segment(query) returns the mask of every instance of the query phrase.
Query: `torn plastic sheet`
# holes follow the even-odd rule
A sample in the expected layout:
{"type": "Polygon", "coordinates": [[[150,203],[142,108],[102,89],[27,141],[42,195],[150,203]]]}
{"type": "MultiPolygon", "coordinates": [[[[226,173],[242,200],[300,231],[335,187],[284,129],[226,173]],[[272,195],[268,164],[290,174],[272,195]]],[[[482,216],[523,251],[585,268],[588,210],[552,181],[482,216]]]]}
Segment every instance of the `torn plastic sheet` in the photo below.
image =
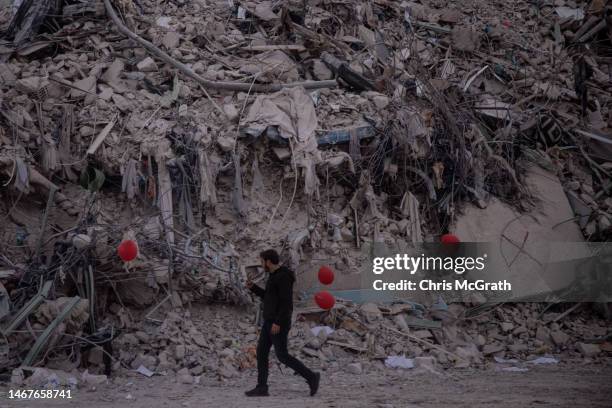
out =
{"type": "Polygon", "coordinates": [[[527,361],[527,363],[539,365],[548,364],[556,364],[560,361],[552,357],[539,357],[533,360],[527,361]]]}
{"type": "Polygon", "coordinates": [[[498,363],[502,363],[515,364],[520,362],[516,359],[506,359],[496,356],[495,355],[494,360],[498,363]]]}
{"type": "Polygon", "coordinates": [[[409,369],[414,368],[414,360],[407,358],[403,356],[390,356],[385,359],[385,366],[392,368],[396,368],[409,369]]]}
{"type": "Polygon", "coordinates": [[[170,23],[172,19],[171,17],[165,16],[161,16],[156,19],[156,25],[163,28],[170,28],[170,23]]]}
{"type": "Polygon", "coordinates": [[[154,374],[155,373],[143,365],[140,365],[135,371],[147,377],[152,377],[154,374]]]}
{"type": "Polygon", "coordinates": [[[306,195],[311,196],[318,193],[319,181],[315,171],[316,165],[322,160],[315,135],[318,124],[315,108],[312,100],[303,87],[296,87],[282,90],[270,95],[259,95],[251,106],[244,123],[258,129],[262,132],[270,126],[277,126],[280,136],[287,140],[291,140],[292,156],[296,165],[304,170],[305,184],[304,188],[306,195]]]}
{"type": "Polygon", "coordinates": [[[329,335],[333,333],[334,331],[335,330],[328,326],[317,326],[311,328],[311,332],[314,336],[318,336],[320,332],[324,331],[327,334],[325,335],[329,335]]]}
{"type": "Polygon", "coordinates": [[[563,19],[570,18],[574,20],[583,20],[585,15],[583,10],[579,8],[572,8],[564,6],[556,7],[555,11],[559,17],[563,19]]]}

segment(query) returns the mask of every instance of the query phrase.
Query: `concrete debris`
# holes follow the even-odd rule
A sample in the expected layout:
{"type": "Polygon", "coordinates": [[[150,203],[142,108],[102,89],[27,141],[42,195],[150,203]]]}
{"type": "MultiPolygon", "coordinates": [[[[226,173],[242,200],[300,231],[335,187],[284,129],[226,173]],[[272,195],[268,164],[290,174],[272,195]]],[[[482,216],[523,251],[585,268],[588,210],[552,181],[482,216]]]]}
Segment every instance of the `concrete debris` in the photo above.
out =
{"type": "Polygon", "coordinates": [[[579,342],[578,344],[577,342],[577,348],[580,353],[586,357],[590,357],[598,355],[601,351],[601,350],[598,344],[591,344],[579,342]]]}
{"type": "Polygon", "coordinates": [[[162,41],[162,43],[166,49],[171,50],[173,50],[179,46],[181,37],[178,33],[174,32],[167,32],[162,41]]]}
{"type": "Polygon", "coordinates": [[[505,346],[501,344],[488,344],[484,346],[482,351],[484,355],[491,355],[505,350],[505,346]]]}
{"type": "Polygon", "coordinates": [[[558,346],[563,346],[569,341],[570,337],[570,336],[561,331],[554,331],[550,333],[550,334],[552,341],[558,346]]]}
{"type": "Polygon", "coordinates": [[[142,365],[141,365],[135,370],[139,373],[147,377],[150,377],[154,375],[154,372],[142,365]]]}
{"type": "Polygon", "coordinates": [[[352,364],[348,364],[346,368],[348,372],[355,375],[359,375],[362,374],[363,370],[362,365],[359,363],[350,363],[352,364]]]}
{"type": "Polygon", "coordinates": [[[422,356],[414,358],[414,365],[416,369],[436,374],[439,372],[436,368],[436,361],[435,357],[431,356],[422,356]]]}
{"type": "Polygon", "coordinates": [[[390,356],[385,359],[385,366],[392,368],[410,369],[414,367],[414,360],[407,358],[403,356],[390,356]]]}
{"type": "Polygon", "coordinates": [[[528,363],[533,364],[540,365],[545,364],[543,365],[550,364],[556,364],[560,361],[555,358],[549,357],[538,357],[538,358],[531,360],[528,361],[528,363]]]}
{"type": "Polygon", "coordinates": [[[155,61],[150,57],[147,57],[141,61],[137,64],[137,69],[142,72],[154,72],[158,70],[158,67],[155,61]]]}
{"type": "MultiPolygon", "coordinates": [[[[281,257],[297,269],[299,292],[309,293],[318,284],[313,271],[323,259],[337,271],[335,285],[359,281],[355,273],[366,264],[362,248],[375,244],[394,246],[435,242],[450,229],[465,242],[501,242],[500,251],[519,254],[511,261],[518,270],[533,259],[521,250],[535,241],[606,242],[612,238],[611,60],[602,50],[610,46],[609,6],[561,1],[535,6],[529,1],[502,2],[496,7],[459,7],[438,2],[346,2],[194,1],[173,1],[70,2],[23,1],[4,32],[0,70],[0,200],[13,204],[0,208],[0,316],[6,321],[1,330],[11,346],[1,365],[9,371],[25,363],[68,367],[77,348],[87,376],[22,367],[13,371],[13,381],[33,386],[99,384],[110,369],[133,369],[143,375],[172,373],[180,383],[195,384],[203,374],[227,380],[254,366],[256,332],[250,319],[191,316],[193,305],[254,305],[243,284],[248,273],[262,274],[248,254],[272,246],[285,249],[281,257]],[[134,257],[117,254],[121,244],[131,247],[134,257]],[[121,364],[108,363],[108,352],[121,364]]],[[[598,360],[609,352],[593,340],[608,334],[594,307],[567,304],[507,303],[492,306],[478,293],[461,303],[410,299],[395,304],[353,303],[348,290],[331,311],[307,309],[318,318],[299,322],[292,333],[304,355],[330,366],[340,360],[355,375],[370,371],[369,358],[387,366],[430,370],[484,366],[495,358],[524,360],[550,352],[598,360]]],[[[610,303],[602,304],[603,315],[611,315],[610,303]]]]}

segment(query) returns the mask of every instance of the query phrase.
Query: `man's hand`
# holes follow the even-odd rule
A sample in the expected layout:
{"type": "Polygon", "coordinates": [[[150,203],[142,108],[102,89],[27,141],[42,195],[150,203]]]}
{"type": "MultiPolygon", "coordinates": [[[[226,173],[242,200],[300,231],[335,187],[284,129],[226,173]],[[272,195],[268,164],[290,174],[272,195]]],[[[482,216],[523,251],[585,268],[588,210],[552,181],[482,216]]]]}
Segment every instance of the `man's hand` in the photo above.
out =
{"type": "Polygon", "coordinates": [[[277,335],[280,331],[280,326],[276,324],[272,324],[271,330],[271,334],[273,335],[277,335]]]}
{"type": "Polygon", "coordinates": [[[249,279],[248,278],[245,284],[248,289],[251,289],[253,287],[254,283],[249,279]]]}

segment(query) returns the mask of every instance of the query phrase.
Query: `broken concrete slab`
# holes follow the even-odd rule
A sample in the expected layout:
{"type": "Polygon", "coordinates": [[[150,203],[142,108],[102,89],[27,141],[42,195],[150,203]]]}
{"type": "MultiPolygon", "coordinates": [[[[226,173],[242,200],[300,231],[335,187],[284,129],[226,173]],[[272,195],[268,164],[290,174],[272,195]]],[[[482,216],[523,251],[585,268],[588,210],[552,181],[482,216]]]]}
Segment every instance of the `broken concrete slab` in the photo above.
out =
{"type": "Polygon", "coordinates": [[[172,50],[178,47],[180,43],[181,38],[179,34],[179,33],[171,31],[165,34],[162,40],[162,43],[166,49],[171,50],[172,50]]]}
{"type": "Polygon", "coordinates": [[[563,346],[564,345],[569,341],[570,337],[570,336],[565,333],[561,331],[552,331],[550,334],[551,338],[555,345],[559,346],[563,346]]]}
{"type": "Polygon", "coordinates": [[[468,52],[472,52],[477,50],[480,44],[480,35],[474,30],[468,27],[455,26],[452,30],[451,34],[452,38],[452,44],[456,50],[468,52]]]}
{"type": "Polygon", "coordinates": [[[73,83],[73,87],[77,89],[71,89],[71,97],[77,98],[81,98],[91,94],[95,95],[95,92],[97,81],[96,77],[90,76],[78,81],[73,83]]]}
{"type": "Polygon", "coordinates": [[[484,346],[482,351],[484,355],[490,355],[504,351],[506,348],[506,346],[502,344],[498,343],[493,343],[495,344],[488,344],[484,346]]]}
{"type": "Polygon", "coordinates": [[[500,246],[492,247],[487,251],[497,251],[489,259],[515,259],[511,265],[504,264],[489,266],[497,271],[503,271],[503,276],[512,282],[513,292],[525,295],[546,293],[556,289],[562,289],[573,282],[574,276],[557,276],[554,280],[546,278],[547,270],[541,266],[553,261],[558,262],[590,256],[590,252],[584,243],[584,238],[579,228],[575,223],[566,221],[574,219],[574,215],[561,184],[555,174],[534,165],[528,170],[525,183],[538,201],[537,207],[530,212],[520,213],[494,198],[490,200],[486,208],[482,209],[469,205],[457,220],[456,226],[450,230],[464,242],[500,242],[500,246]],[[533,271],[530,275],[530,279],[525,279],[525,271],[533,271]]]}
{"type": "Polygon", "coordinates": [[[146,58],[139,62],[136,66],[139,71],[144,72],[153,72],[158,71],[158,67],[155,61],[150,57],[146,57],[146,58]]]}
{"type": "Polygon", "coordinates": [[[101,77],[102,81],[108,84],[113,84],[118,82],[123,72],[125,67],[125,63],[120,59],[115,59],[113,62],[104,73],[101,77]]]}
{"type": "Polygon", "coordinates": [[[601,351],[600,346],[597,344],[592,344],[580,342],[578,343],[577,344],[577,348],[580,353],[586,357],[592,357],[598,355],[601,351]]]}

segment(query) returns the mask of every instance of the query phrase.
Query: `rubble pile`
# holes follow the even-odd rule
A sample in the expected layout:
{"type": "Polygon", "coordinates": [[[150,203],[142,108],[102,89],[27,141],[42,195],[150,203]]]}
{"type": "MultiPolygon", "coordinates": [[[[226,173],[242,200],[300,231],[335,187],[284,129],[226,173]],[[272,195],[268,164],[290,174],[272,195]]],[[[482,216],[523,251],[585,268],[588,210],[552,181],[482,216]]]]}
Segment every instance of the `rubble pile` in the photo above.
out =
{"type": "Polygon", "coordinates": [[[584,343],[609,335],[605,322],[589,313],[562,313],[569,308],[556,313],[537,303],[469,306],[469,304],[453,304],[443,309],[430,308],[426,311],[419,305],[404,304],[379,305],[367,303],[358,306],[344,305],[334,310],[338,317],[327,319],[335,322],[335,330],[330,335],[325,331],[319,331],[318,335],[310,334],[304,349],[307,355],[316,356],[328,361],[327,356],[349,355],[362,353],[373,359],[384,360],[390,356],[419,357],[432,357],[439,367],[448,368],[487,367],[502,360],[512,360],[527,362],[546,355],[554,355],[561,359],[597,356],[610,346],[584,343]]]}
{"type": "MultiPolygon", "coordinates": [[[[70,356],[71,335],[118,341],[124,346],[120,360],[132,368],[181,367],[184,375],[199,375],[221,339],[200,332],[175,314],[160,321],[158,339],[130,332],[129,308],[184,307],[196,301],[248,304],[243,282],[253,254],[267,246],[283,247],[283,256],[299,273],[309,259],[336,258],[335,269],[348,273],[358,268],[364,242],[429,242],[450,229],[466,202],[485,209],[494,197],[524,212],[539,205],[525,183],[526,170],[535,164],[548,169],[554,182],[562,182],[580,228],[589,241],[607,241],[612,230],[610,68],[612,12],[608,1],[502,2],[374,1],[272,1],[40,0],[5,4],[1,16],[5,23],[0,51],[0,218],[0,318],[7,341],[0,366],[14,366],[26,359],[31,345],[38,345],[28,364],[45,363],[51,349],[70,356]],[[41,307],[62,298],[71,299],[31,330],[51,330],[41,339],[22,331],[41,307]],[[138,242],[138,258],[124,264],[115,249],[125,239],[138,242]],[[68,329],[69,316],[85,302],[80,327],[68,329]],[[128,331],[120,335],[107,328],[114,324],[128,331]]],[[[445,331],[424,329],[409,335],[447,348],[434,354],[441,364],[464,353],[481,357],[503,353],[522,358],[548,346],[557,347],[587,333],[580,323],[538,332],[537,305],[497,309],[499,321],[472,321],[458,340],[445,331]]],[[[369,350],[374,337],[338,327],[335,336],[355,336],[355,350],[369,350]]],[[[311,356],[325,356],[326,346],[304,348],[311,356]]],[[[237,355],[230,340],[223,344],[229,361],[237,355]]],[[[391,319],[395,327],[403,321],[396,312],[391,319]]],[[[369,306],[377,317],[379,306],[369,306]]]]}
{"type": "MultiPolygon", "coordinates": [[[[394,367],[386,360],[402,358],[418,367],[427,362],[435,372],[451,368],[506,368],[511,365],[527,368],[535,364],[554,364],[576,360],[596,362],[610,351],[608,325],[589,310],[563,305],[550,307],[536,303],[493,305],[452,304],[446,308],[425,308],[420,304],[404,303],[381,305],[370,303],[357,305],[341,300],[336,307],[328,312],[299,309],[290,336],[292,345],[309,363],[330,371],[344,370],[357,375],[366,370],[378,370],[394,367]]],[[[255,355],[257,332],[250,315],[230,310],[223,310],[205,318],[205,322],[194,322],[191,313],[168,311],[160,325],[144,324],[120,335],[115,342],[120,350],[115,367],[136,370],[142,374],[175,375],[180,382],[195,383],[200,376],[222,379],[233,378],[256,366],[255,355]]],[[[103,371],[102,364],[89,366],[90,372],[103,371]]]]}

